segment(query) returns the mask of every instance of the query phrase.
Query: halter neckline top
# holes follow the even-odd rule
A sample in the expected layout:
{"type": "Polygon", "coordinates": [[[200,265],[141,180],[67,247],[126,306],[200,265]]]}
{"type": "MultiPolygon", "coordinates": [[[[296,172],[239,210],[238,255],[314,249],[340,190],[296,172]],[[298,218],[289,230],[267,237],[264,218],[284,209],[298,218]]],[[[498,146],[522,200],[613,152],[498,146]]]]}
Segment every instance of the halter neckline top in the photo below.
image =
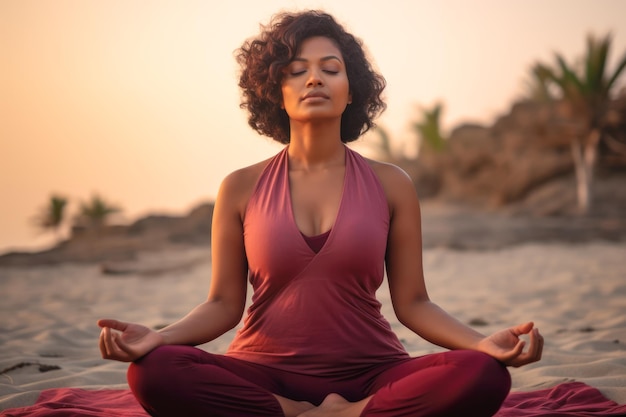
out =
{"type": "Polygon", "coordinates": [[[311,248],[297,226],[293,215],[289,182],[289,161],[286,147],[269,161],[259,178],[246,209],[244,221],[244,240],[249,270],[249,279],[254,291],[244,322],[227,351],[227,355],[290,371],[316,375],[337,375],[408,357],[407,353],[381,312],[381,305],[374,295],[383,282],[385,253],[390,219],[388,204],[380,181],[368,162],[356,152],[346,147],[344,186],[336,219],[323,245],[318,252],[311,248]]]}

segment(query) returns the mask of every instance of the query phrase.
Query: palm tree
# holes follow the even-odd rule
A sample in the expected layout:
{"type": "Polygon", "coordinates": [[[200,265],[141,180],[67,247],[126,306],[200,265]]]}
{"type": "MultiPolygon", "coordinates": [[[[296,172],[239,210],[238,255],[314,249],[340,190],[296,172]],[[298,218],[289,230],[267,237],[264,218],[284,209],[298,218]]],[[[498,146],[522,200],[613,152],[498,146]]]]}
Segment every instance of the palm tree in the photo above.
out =
{"type": "Polygon", "coordinates": [[[589,212],[591,205],[591,193],[593,173],[596,162],[599,143],[605,138],[605,121],[613,88],[626,67],[626,54],[621,58],[613,72],[609,73],[607,67],[611,43],[611,35],[609,34],[601,39],[588,34],[586,49],[581,66],[570,65],[561,54],[555,53],[556,67],[552,67],[542,63],[537,63],[532,67],[531,74],[532,80],[531,97],[537,99],[561,100],[560,115],[568,131],[569,141],[574,161],[577,181],[577,194],[579,210],[583,215],[589,212]]]}
{"type": "Polygon", "coordinates": [[[418,133],[418,137],[420,141],[418,148],[419,150],[423,146],[435,151],[441,151],[446,148],[447,140],[442,135],[440,127],[440,117],[444,106],[440,103],[436,103],[432,109],[422,108],[421,120],[413,124],[414,129],[418,133]]]}
{"type": "Polygon", "coordinates": [[[80,203],[79,221],[84,221],[89,226],[97,228],[104,226],[112,214],[119,213],[122,209],[109,203],[97,194],[94,194],[88,202],[80,203]]]}
{"type": "Polygon", "coordinates": [[[52,231],[55,235],[58,243],[61,237],[60,230],[65,218],[65,211],[68,201],[65,197],[53,194],[50,197],[46,205],[41,210],[34,220],[36,226],[45,231],[52,231]]]}

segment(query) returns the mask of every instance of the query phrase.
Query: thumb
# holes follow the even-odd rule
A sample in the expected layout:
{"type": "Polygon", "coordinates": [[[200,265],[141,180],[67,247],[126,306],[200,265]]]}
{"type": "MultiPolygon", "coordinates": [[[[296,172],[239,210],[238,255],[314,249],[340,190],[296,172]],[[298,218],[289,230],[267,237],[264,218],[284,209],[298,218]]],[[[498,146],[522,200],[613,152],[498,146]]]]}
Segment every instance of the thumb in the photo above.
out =
{"type": "Polygon", "coordinates": [[[129,323],[124,322],[113,319],[101,319],[97,321],[98,326],[103,328],[106,327],[114,329],[119,331],[123,331],[128,327],[129,323]]]}
{"type": "Polygon", "coordinates": [[[534,326],[534,322],[528,322],[516,326],[511,329],[512,332],[517,336],[530,333],[530,332],[534,326]]]}

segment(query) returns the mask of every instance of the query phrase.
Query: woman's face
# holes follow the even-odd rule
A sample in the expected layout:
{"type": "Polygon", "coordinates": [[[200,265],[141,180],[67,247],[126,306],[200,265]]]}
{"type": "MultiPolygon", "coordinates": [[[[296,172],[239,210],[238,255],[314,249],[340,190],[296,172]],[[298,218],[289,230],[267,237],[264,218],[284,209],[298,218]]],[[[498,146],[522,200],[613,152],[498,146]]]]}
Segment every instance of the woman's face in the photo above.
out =
{"type": "Polygon", "coordinates": [[[282,105],[291,119],[302,122],[327,119],[340,118],[346,107],[351,101],[350,89],[344,61],[340,51],[333,41],[325,37],[312,37],[303,41],[298,54],[284,70],[281,89],[283,101],[282,105]]]}

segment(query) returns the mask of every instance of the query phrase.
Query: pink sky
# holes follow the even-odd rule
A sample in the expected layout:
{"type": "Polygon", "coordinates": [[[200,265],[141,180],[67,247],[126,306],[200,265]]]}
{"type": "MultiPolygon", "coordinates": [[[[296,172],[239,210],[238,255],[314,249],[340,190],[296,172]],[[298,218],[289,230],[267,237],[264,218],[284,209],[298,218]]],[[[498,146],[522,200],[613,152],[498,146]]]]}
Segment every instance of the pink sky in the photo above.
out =
{"type": "Polygon", "coordinates": [[[388,110],[378,122],[391,132],[399,149],[414,140],[409,127],[419,105],[431,105],[438,99],[445,103],[444,123],[447,127],[466,121],[488,123],[507,110],[513,100],[521,95],[528,68],[536,59],[550,60],[552,51],[559,51],[572,60],[583,52],[585,34],[614,32],[613,62],[626,51],[625,2],[618,0],[533,0],[521,2],[444,0],[440,1],[281,1],[277,0],[228,2],[192,1],[43,1],[24,0],[0,2],[0,135],[0,192],[4,199],[0,209],[0,251],[49,245],[50,237],[37,235],[29,220],[53,191],[70,197],[70,213],[95,191],[123,207],[127,222],[149,212],[184,213],[196,203],[214,198],[221,179],[230,171],[274,154],[280,147],[250,131],[239,105],[233,51],[275,12],[281,9],[325,8],[363,40],[388,83],[388,110]]]}

